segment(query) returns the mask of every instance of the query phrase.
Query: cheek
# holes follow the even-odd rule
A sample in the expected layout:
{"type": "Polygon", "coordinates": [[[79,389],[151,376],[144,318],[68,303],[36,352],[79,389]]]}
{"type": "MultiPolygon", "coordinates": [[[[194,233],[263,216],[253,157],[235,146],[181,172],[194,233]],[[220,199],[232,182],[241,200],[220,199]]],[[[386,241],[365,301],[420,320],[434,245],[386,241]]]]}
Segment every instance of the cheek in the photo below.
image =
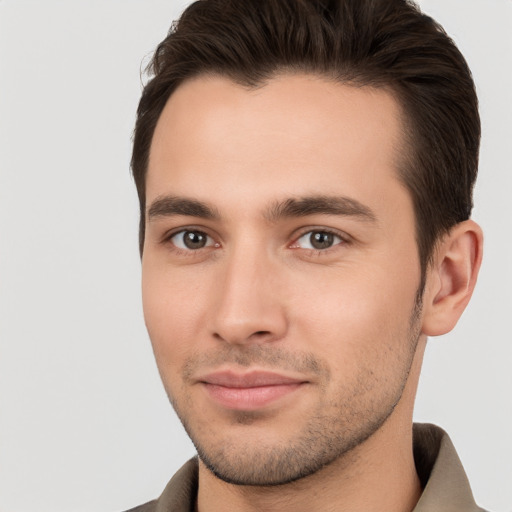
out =
{"type": "Polygon", "coordinates": [[[147,328],[158,365],[161,370],[163,366],[170,366],[174,367],[180,364],[194,346],[193,341],[199,338],[199,329],[202,323],[201,306],[200,299],[204,294],[200,282],[185,277],[175,270],[164,270],[154,268],[149,262],[144,262],[142,276],[142,293],[144,316],[147,328]]]}
{"type": "Polygon", "coordinates": [[[309,300],[309,307],[304,307],[302,315],[298,315],[298,321],[303,323],[296,329],[304,334],[308,350],[313,352],[328,365],[332,376],[331,389],[335,390],[335,396],[339,396],[340,388],[345,393],[353,393],[366,403],[370,404],[376,400],[385,400],[386,393],[391,393],[398,389],[406,373],[415,346],[411,339],[410,320],[414,304],[415,288],[383,287],[384,281],[373,280],[374,286],[363,286],[361,279],[347,278],[339,281],[336,287],[326,288],[322,298],[313,302],[309,300]]]}
{"type": "Polygon", "coordinates": [[[409,331],[409,324],[414,305],[419,273],[414,271],[411,275],[398,278],[387,269],[380,267],[361,270],[343,268],[324,276],[318,275],[313,279],[304,280],[300,286],[302,292],[295,300],[292,308],[297,325],[311,333],[311,337],[319,350],[333,355],[333,360],[340,359],[350,360],[350,355],[363,349],[372,354],[386,347],[401,345],[409,331]]]}

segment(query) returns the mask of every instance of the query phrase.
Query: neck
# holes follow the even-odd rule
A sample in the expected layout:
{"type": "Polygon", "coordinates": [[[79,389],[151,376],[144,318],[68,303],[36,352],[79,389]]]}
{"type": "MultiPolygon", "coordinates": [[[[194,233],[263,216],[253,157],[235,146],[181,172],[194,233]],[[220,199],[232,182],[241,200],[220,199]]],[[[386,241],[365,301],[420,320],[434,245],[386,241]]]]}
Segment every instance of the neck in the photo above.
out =
{"type": "Polygon", "coordinates": [[[416,472],[413,454],[412,427],[412,413],[423,353],[426,340],[422,339],[419,344],[406,387],[400,401],[387,421],[366,441],[329,465],[314,474],[289,484],[265,487],[232,485],[220,480],[199,461],[199,485],[196,512],[254,512],[264,510],[268,512],[309,512],[314,509],[329,512],[412,512],[423,491],[416,472]]]}
{"type": "Polygon", "coordinates": [[[309,512],[313,510],[320,510],[342,512],[411,512],[419,499],[421,492],[421,487],[416,473],[412,456],[412,427],[409,432],[403,432],[403,437],[392,442],[386,442],[384,446],[376,439],[368,439],[366,448],[375,456],[370,458],[359,453],[363,451],[363,446],[311,476],[289,484],[271,487],[236,486],[221,481],[200,463],[199,475],[198,512],[254,512],[264,510],[268,512],[309,512]]]}

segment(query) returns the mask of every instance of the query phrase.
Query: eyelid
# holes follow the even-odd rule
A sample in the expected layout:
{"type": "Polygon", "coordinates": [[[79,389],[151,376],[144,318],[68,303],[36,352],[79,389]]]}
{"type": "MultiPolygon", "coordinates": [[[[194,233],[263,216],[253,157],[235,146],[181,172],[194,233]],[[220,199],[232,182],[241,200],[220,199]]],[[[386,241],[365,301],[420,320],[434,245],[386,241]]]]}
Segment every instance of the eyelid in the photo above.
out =
{"type": "MultiPolygon", "coordinates": [[[[292,242],[288,244],[288,248],[315,251],[320,253],[324,253],[334,249],[338,246],[353,243],[352,237],[345,232],[332,228],[324,226],[312,225],[314,226],[306,226],[299,229],[292,235],[292,242]],[[296,245],[301,237],[314,232],[328,233],[340,239],[341,241],[326,249],[305,249],[296,245]]],[[[211,234],[210,230],[204,226],[192,225],[186,225],[174,228],[167,231],[162,235],[160,243],[172,245],[174,251],[181,251],[188,254],[200,252],[202,250],[221,247],[222,245],[217,236],[211,234]],[[184,232],[199,232],[214,242],[199,249],[180,248],[176,244],[172,242],[172,238],[184,232]]]]}
{"type": "Polygon", "coordinates": [[[335,229],[322,226],[308,226],[300,229],[298,233],[293,236],[293,240],[289,247],[293,249],[301,249],[303,248],[297,246],[298,241],[304,236],[311,233],[316,232],[327,233],[337,237],[342,241],[335,244],[331,247],[324,249],[303,249],[305,250],[310,250],[320,252],[326,252],[330,250],[334,249],[338,246],[348,244],[352,242],[352,238],[344,232],[335,229]]]}
{"type": "Polygon", "coordinates": [[[173,250],[190,254],[200,252],[201,250],[215,248],[221,245],[217,238],[210,233],[209,230],[201,226],[190,225],[188,226],[182,226],[166,231],[161,238],[161,244],[169,244],[173,246],[173,250]],[[177,246],[172,240],[176,236],[186,232],[193,232],[200,233],[214,242],[203,247],[196,249],[182,248],[177,246]]]}
{"type": "Polygon", "coordinates": [[[166,229],[161,236],[161,240],[164,242],[169,239],[178,234],[187,231],[200,232],[211,237],[212,239],[216,237],[212,236],[209,229],[203,226],[197,225],[180,225],[173,228],[166,229]]]}

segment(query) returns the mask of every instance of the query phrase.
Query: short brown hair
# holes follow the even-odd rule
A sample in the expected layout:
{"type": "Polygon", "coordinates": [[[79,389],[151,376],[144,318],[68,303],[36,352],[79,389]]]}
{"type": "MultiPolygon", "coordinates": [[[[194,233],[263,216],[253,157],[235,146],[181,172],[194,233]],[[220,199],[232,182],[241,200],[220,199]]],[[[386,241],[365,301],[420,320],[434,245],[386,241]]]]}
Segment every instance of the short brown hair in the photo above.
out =
{"type": "Polygon", "coordinates": [[[142,253],[145,231],[145,180],[152,137],[159,117],[170,95],[185,80],[203,74],[218,74],[250,88],[261,85],[282,71],[313,73],[344,84],[388,88],[398,100],[404,114],[404,153],[398,173],[400,178],[411,194],[415,210],[417,242],[423,277],[430,260],[436,240],[456,224],[468,218],[472,208],[472,192],[477,173],[480,130],[477,98],[471,73],[464,58],[442,27],[409,0],[199,0],[189,6],[156,50],[149,67],[151,78],[145,87],[138,107],[131,164],[140,202],[140,248],[142,253]]]}

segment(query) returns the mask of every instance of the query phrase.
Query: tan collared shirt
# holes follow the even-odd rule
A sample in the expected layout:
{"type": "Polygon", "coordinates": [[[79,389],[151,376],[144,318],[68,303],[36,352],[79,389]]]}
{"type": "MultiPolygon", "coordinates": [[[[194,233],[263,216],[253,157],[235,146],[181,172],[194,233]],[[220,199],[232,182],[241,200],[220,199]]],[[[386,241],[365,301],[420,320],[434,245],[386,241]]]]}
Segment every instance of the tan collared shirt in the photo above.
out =
{"type": "MultiPolygon", "coordinates": [[[[452,443],[447,434],[441,428],[428,424],[414,424],[414,455],[417,471],[424,490],[413,512],[486,512],[476,505],[466,475],[452,443]]],[[[150,502],[126,512],[193,512],[197,495],[198,479],[198,460],[194,458],[187,462],[174,476],[168,484],[159,499],[150,502]]]]}

